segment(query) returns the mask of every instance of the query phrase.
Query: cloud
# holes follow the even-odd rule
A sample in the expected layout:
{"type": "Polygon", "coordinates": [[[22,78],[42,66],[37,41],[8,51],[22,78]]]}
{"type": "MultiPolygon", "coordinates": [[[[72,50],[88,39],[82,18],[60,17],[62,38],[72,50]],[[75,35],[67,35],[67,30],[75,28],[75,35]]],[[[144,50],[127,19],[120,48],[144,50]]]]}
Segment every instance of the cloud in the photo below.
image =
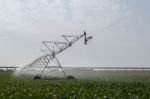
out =
{"type": "MultiPolygon", "coordinates": [[[[39,57],[39,52],[40,42],[43,40],[55,40],[59,39],[59,35],[64,34],[75,34],[73,33],[81,34],[84,29],[90,34],[97,34],[91,43],[88,47],[83,46],[79,42],[79,46],[72,48],[72,51],[68,52],[69,54],[65,53],[63,57],[63,64],[70,65],[72,64],[81,66],[89,64],[94,64],[92,65],[101,64],[127,64],[128,59],[127,53],[132,54],[133,50],[131,49],[126,52],[126,49],[128,49],[128,44],[134,49],[133,45],[136,43],[140,43],[138,41],[141,35],[139,32],[138,38],[133,43],[132,39],[135,35],[131,32],[138,32],[139,30],[143,31],[143,30],[147,31],[148,28],[144,28],[147,20],[144,23],[143,18],[144,17],[136,18],[134,16],[132,8],[129,10],[128,5],[117,0],[72,0],[12,0],[5,0],[2,2],[1,0],[0,15],[0,28],[1,34],[0,32],[1,49],[4,49],[1,51],[0,62],[1,64],[5,64],[24,65],[30,63],[34,58],[39,57]],[[110,27],[102,33],[101,30],[111,24],[125,17],[128,17],[128,19],[119,24],[114,27],[110,27]],[[135,19],[139,19],[139,23],[137,24],[135,19]],[[3,53],[10,53],[7,55],[1,53],[3,53]],[[5,49],[13,49],[9,50],[5,51],[5,49]],[[126,61],[122,61],[124,57],[126,61]],[[73,56],[75,59],[71,59],[73,56]],[[120,62],[116,61],[120,59],[120,62]],[[79,57],[80,55],[80,59],[77,59],[79,57]],[[119,53],[122,55],[118,55],[119,53]],[[115,55],[116,53],[118,57],[115,55]]],[[[141,52],[139,49],[135,54],[138,55],[142,55],[146,46],[145,42],[142,38],[143,43],[139,45],[145,44],[141,52]],[[137,54],[140,52],[142,54],[137,54]]],[[[136,57],[130,57],[131,61],[128,64],[132,64],[138,60],[134,59],[136,57]]],[[[139,63],[148,63],[146,60],[146,62],[141,60],[139,63]]],[[[135,48],[139,48],[137,44],[135,48]]],[[[143,56],[149,57],[144,54],[143,56]]],[[[137,59],[140,60],[141,58],[137,59]]]]}

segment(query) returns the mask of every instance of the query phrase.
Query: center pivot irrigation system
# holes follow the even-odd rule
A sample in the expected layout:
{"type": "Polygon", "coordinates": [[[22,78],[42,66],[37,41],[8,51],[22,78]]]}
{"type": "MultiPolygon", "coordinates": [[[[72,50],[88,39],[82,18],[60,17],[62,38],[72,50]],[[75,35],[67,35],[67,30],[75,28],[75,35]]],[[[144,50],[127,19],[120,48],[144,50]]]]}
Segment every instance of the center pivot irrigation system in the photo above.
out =
{"type": "Polygon", "coordinates": [[[51,41],[43,41],[42,43],[44,46],[45,47],[40,50],[44,53],[44,55],[38,58],[28,65],[26,65],[26,66],[22,68],[20,72],[24,74],[28,74],[32,75],[34,79],[40,79],[43,74],[44,73],[46,69],[53,69],[58,68],[56,69],[61,69],[61,70],[63,73],[66,79],[67,78],[72,77],[67,75],[59,61],[57,57],[57,55],[61,53],[70,47],[76,42],[83,37],[84,39],[85,46],[87,44],[88,40],[92,39],[92,36],[87,37],[87,33],[84,31],[85,32],[81,35],[62,35],[63,39],[64,37],[65,42],[51,41]]]}

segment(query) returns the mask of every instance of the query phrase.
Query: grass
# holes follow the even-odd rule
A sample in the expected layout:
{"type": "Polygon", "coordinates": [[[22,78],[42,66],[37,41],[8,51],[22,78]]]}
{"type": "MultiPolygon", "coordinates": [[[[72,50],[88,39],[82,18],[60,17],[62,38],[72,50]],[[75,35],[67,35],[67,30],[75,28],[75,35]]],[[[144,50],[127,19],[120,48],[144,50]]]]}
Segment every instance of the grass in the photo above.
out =
{"type": "MultiPolygon", "coordinates": [[[[144,74],[140,72],[138,73],[126,73],[124,74],[120,72],[119,73],[109,72],[110,73],[105,72],[99,73],[104,75],[99,75],[101,79],[87,79],[71,80],[34,80],[27,78],[14,77],[13,78],[12,73],[1,72],[0,75],[0,99],[146,99],[150,97],[150,77],[148,72],[144,73],[144,74]],[[114,76],[114,80],[112,80],[113,78],[114,76]],[[121,80],[118,79],[120,78],[121,80]]],[[[97,78],[98,76],[98,71],[93,73],[97,73],[97,78]]]]}

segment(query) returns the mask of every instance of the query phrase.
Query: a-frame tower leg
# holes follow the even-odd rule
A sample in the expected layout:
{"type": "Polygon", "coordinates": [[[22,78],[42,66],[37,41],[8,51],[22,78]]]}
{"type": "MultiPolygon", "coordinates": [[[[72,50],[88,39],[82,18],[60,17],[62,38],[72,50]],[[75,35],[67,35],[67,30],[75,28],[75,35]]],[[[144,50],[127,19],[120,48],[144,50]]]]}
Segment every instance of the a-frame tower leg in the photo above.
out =
{"type": "Polygon", "coordinates": [[[61,69],[66,79],[67,77],[67,75],[64,70],[62,66],[56,56],[55,56],[51,59],[49,59],[41,72],[39,76],[43,76],[42,75],[44,72],[46,68],[57,68],[61,69]],[[56,64],[58,66],[50,66],[50,65],[52,62],[56,64]]]}
{"type": "Polygon", "coordinates": [[[58,66],[59,65],[63,72],[65,77],[67,78],[67,75],[64,70],[62,66],[58,60],[56,56],[55,57],[55,58],[57,62],[58,66]]]}

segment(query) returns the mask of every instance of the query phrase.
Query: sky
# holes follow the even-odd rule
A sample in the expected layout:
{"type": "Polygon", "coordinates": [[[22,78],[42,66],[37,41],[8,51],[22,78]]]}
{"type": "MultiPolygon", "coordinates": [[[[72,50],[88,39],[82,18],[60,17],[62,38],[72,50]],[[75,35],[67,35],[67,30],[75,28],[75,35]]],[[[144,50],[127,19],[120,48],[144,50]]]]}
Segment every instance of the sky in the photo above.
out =
{"type": "Polygon", "coordinates": [[[35,59],[43,55],[40,51],[41,46],[41,42],[44,40],[48,41],[49,40],[61,41],[61,34],[75,35],[82,34],[85,29],[88,35],[92,35],[93,39],[85,46],[82,39],[69,49],[62,53],[58,57],[63,66],[88,66],[92,67],[99,66],[150,66],[150,35],[149,31],[150,21],[150,15],[149,11],[150,7],[150,0],[0,0],[0,66],[24,66],[30,63],[35,59]]]}

